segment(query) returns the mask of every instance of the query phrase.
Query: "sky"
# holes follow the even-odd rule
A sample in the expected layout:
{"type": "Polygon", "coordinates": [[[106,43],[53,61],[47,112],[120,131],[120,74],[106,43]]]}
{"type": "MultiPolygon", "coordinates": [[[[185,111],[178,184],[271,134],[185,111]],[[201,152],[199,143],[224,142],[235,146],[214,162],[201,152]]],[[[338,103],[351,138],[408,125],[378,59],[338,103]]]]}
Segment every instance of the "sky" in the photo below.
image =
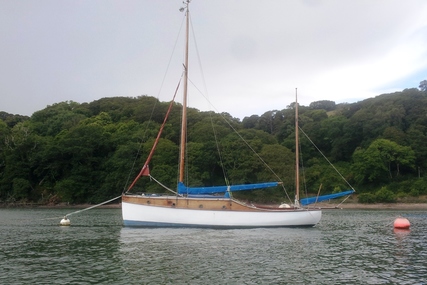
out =
{"type": "MultiPolygon", "coordinates": [[[[263,0],[193,0],[190,4],[191,25],[189,74],[190,82],[189,106],[204,111],[226,112],[240,119],[253,115],[261,115],[268,111],[283,109],[295,101],[295,89],[298,88],[298,103],[307,106],[313,101],[330,100],[339,103],[352,103],[379,95],[418,87],[420,82],[427,79],[427,0],[263,0]]],[[[65,101],[82,103],[115,96],[135,97],[145,95],[157,97],[161,101],[170,101],[183,70],[184,14],[178,10],[183,6],[182,0],[159,1],[155,0],[0,0],[0,111],[28,116],[53,104],[65,101]]]]}

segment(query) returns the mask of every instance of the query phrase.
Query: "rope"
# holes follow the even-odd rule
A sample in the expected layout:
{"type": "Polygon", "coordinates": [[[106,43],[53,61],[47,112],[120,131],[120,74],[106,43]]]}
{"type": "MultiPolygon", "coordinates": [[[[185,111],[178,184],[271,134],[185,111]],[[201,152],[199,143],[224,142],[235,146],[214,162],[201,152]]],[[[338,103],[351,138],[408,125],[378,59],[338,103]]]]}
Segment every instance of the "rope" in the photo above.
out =
{"type": "Polygon", "coordinates": [[[109,200],[96,205],[90,207],[85,209],[80,210],[70,213],[64,216],[66,217],[88,210],[95,208],[108,203],[120,198],[121,198],[121,194],[120,196],[118,196],[114,198],[109,200]]]}
{"type": "Polygon", "coordinates": [[[162,187],[167,190],[177,195],[178,196],[183,196],[181,195],[175,191],[171,189],[165,185],[161,183],[161,182],[157,180],[150,174],[150,179],[152,179],[162,187]]]}
{"type": "Polygon", "coordinates": [[[338,207],[346,201],[350,196],[349,194],[343,201],[340,201],[342,202],[335,206],[338,207]]]}

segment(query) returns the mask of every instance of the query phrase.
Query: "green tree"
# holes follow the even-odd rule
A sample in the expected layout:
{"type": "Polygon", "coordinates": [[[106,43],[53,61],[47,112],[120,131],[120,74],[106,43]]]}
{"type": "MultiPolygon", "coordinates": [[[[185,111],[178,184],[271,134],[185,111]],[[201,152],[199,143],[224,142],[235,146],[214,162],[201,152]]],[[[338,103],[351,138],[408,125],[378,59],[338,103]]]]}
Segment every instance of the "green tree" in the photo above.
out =
{"type": "Polygon", "coordinates": [[[32,167],[36,155],[40,148],[40,137],[36,135],[33,131],[30,121],[17,123],[4,138],[4,144],[2,152],[3,162],[2,172],[0,176],[0,191],[2,198],[6,199],[15,195],[14,199],[24,199],[24,193],[28,194],[28,199],[36,194],[33,192],[34,178],[32,167]]]}
{"type": "Polygon", "coordinates": [[[31,121],[34,127],[34,131],[43,136],[55,136],[63,130],[70,129],[76,126],[82,120],[86,118],[86,116],[76,111],[81,104],[71,101],[66,101],[49,106],[42,110],[34,112],[32,116],[31,121]]]}
{"type": "Polygon", "coordinates": [[[367,181],[371,182],[378,181],[385,181],[387,177],[392,178],[400,175],[402,167],[413,169],[414,168],[415,156],[413,150],[409,147],[401,146],[394,142],[384,139],[377,139],[365,150],[359,148],[353,153],[354,169],[359,181],[367,181]]]}
{"type": "Polygon", "coordinates": [[[324,100],[320,101],[318,101],[310,103],[309,107],[313,109],[323,109],[327,111],[330,111],[335,109],[336,107],[336,105],[334,101],[324,100]]]}
{"type": "MultiPolygon", "coordinates": [[[[0,119],[0,181],[1,179],[2,173],[4,172],[5,164],[6,144],[5,146],[6,139],[9,134],[9,129],[5,122],[2,122],[4,121],[0,119]]],[[[0,200],[1,198],[1,193],[0,195],[0,200]]]]}
{"type": "Polygon", "coordinates": [[[30,183],[27,179],[21,178],[14,178],[13,181],[13,196],[16,200],[20,200],[20,201],[28,199],[30,195],[31,189],[32,188],[30,183]]]}

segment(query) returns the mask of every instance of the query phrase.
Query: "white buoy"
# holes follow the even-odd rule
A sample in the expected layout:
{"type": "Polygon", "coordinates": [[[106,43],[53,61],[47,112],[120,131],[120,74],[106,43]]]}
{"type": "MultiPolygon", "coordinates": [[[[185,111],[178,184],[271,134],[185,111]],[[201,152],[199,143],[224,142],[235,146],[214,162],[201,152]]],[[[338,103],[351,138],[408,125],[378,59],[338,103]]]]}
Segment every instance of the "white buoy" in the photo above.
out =
{"type": "Polygon", "coordinates": [[[70,226],[70,221],[67,217],[66,215],[60,222],[60,225],[63,226],[70,226]]]}
{"type": "Polygon", "coordinates": [[[281,208],[291,208],[291,206],[289,204],[283,203],[278,207],[281,208]]]}

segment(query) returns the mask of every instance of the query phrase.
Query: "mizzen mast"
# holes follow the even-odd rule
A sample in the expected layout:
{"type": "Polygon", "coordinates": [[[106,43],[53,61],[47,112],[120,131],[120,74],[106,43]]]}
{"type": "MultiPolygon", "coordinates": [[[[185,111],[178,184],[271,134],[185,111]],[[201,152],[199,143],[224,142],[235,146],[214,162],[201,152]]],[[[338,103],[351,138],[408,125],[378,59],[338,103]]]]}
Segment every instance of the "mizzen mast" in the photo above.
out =
{"type": "Polygon", "coordinates": [[[299,116],[298,111],[298,102],[297,93],[297,89],[296,87],[295,94],[295,144],[296,142],[295,149],[295,187],[296,185],[295,192],[295,206],[298,207],[300,206],[299,201],[300,200],[299,193],[300,189],[299,184],[299,129],[298,120],[299,116]]]}
{"type": "Polygon", "coordinates": [[[185,166],[185,155],[187,135],[187,106],[188,72],[188,61],[189,39],[189,6],[190,0],[184,1],[185,7],[181,8],[180,11],[185,11],[186,15],[186,28],[185,47],[184,70],[183,103],[182,101],[183,107],[182,113],[181,130],[180,150],[179,159],[180,160],[179,167],[179,182],[184,182],[185,166]]]}

